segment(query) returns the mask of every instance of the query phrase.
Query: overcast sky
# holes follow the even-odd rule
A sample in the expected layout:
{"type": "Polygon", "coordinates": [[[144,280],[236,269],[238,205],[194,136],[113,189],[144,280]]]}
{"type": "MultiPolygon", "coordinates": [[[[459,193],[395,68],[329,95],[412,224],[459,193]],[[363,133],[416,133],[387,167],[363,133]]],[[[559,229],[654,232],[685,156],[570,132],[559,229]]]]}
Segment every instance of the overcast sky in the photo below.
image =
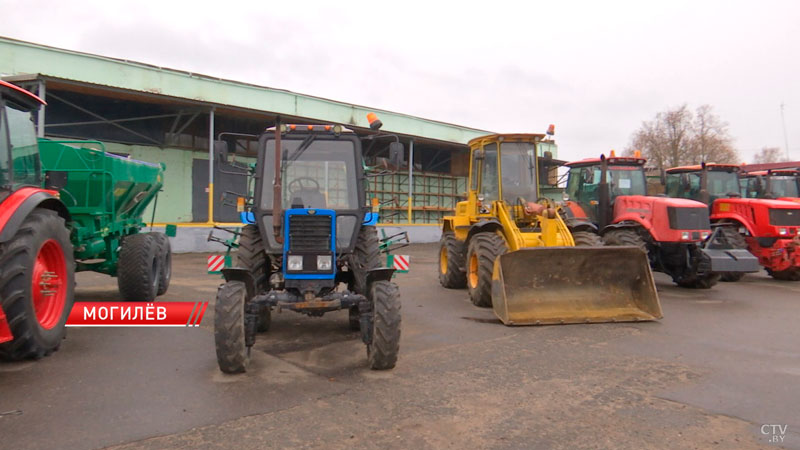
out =
{"type": "Polygon", "coordinates": [[[757,150],[765,146],[785,147],[779,104],[785,103],[786,126],[792,159],[800,159],[800,1],[674,1],[507,2],[501,1],[466,2],[404,1],[324,2],[306,1],[212,2],[18,1],[1,0],[0,35],[58,47],[128,59],[299,92],[499,132],[542,132],[554,122],[562,159],[580,158],[627,146],[633,131],[658,112],[687,102],[692,109],[707,102],[728,125],[742,160],[750,161],[757,150]]]}

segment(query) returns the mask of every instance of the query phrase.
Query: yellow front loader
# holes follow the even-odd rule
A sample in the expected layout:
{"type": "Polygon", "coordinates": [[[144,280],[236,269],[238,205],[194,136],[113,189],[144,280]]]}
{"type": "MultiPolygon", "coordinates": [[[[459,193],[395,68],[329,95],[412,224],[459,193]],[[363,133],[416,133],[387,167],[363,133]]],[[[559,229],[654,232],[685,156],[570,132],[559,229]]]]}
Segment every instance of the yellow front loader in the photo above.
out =
{"type": "Polygon", "coordinates": [[[498,318],[506,325],[527,325],[656,320],[663,316],[646,253],[635,247],[604,247],[590,226],[573,232],[562,219],[552,202],[539,198],[538,180],[547,173],[539,174],[538,147],[545,134],[494,134],[470,140],[470,165],[467,201],[458,202],[455,215],[445,217],[439,255],[440,281],[445,288],[468,288],[471,301],[477,306],[492,307],[498,318]]]}

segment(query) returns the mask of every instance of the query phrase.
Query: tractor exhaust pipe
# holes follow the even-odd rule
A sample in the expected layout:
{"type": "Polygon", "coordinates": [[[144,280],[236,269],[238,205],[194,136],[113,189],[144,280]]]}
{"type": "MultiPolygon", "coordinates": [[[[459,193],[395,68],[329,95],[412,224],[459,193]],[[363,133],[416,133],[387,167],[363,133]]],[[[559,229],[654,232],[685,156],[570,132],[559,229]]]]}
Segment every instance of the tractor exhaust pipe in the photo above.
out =
{"type": "Polygon", "coordinates": [[[598,187],[598,221],[599,229],[602,230],[610,223],[609,217],[612,212],[610,206],[610,192],[607,179],[608,167],[608,163],[605,155],[601,155],[601,170],[600,181],[598,187]]]}
{"type": "Polygon", "coordinates": [[[281,125],[280,116],[277,116],[275,127],[275,143],[274,174],[275,172],[273,187],[273,209],[272,220],[273,232],[277,243],[282,243],[281,226],[282,202],[282,197],[281,162],[282,158],[281,141],[281,125]]]}

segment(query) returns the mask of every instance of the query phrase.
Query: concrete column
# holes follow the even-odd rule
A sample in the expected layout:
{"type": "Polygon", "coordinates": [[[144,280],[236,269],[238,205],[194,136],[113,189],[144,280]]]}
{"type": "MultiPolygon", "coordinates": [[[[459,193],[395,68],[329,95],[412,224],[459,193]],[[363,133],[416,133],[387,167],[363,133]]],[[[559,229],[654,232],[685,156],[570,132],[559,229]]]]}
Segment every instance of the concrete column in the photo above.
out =
{"type": "Polygon", "coordinates": [[[213,214],[214,186],[214,164],[215,160],[214,153],[214,125],[215,113],[214,108],[211,108],[209,116],[209,151],[208,156],[209,160],[208,169],[209,167],[208,182],[208,223],[214,222],[213,214]]]}
{"type": "Polygon", "coordinates": [[[413,167],[414,145],[414,140],[411,138],[409,148],[409,161],[408,184],[408,214],[408,222],[409,224],[413,223],[413,167]]]}

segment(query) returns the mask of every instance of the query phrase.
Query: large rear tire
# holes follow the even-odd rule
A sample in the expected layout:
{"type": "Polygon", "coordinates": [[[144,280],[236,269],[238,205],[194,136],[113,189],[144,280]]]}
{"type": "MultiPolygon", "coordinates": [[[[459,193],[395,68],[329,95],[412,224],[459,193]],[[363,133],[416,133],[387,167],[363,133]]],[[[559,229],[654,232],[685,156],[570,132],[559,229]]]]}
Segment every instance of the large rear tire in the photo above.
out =
{"type": "MultiPolygon", "coordinates": [[[[735,227],[729,226],[723,226],[720,231],[724,236],[728,243],[735,249],[747,249],[748,247],[745,238],[738,231],[735,227]]],[[[745,272],[724,272],[720,274],[720,281],[727,282],[735,282],[740,280],[745,276],[745,272]]]]}
{"type": "Polygon", "coordinates": [[[128,235],[123,239],[120,251],[117,271],[119,292],[125,301],[151,302],[156,298],[159,286],[159,278],[161,263],[158,243],[152,235],[145,233],[128,235]]]}
{"type": "Polygon", "coordinates": [[[499,235],[493,232],[482,232],[474,235],[469,242],[466,262],[467,268],[466,278],[470,297],[473,304],[480,307],[492,307],[491,289],[492,274],[495,260],[507,251],[505,240],[499,235]]]}
{"type": "Polygon", "coordinates": [[[443,232],[440,242],[439,261],[439,280],[441,285],[446,288],[453,289],[461,289],[466,287],[466,282],[464,244],[457,240],[453,232],[443,232]]]}
{"type": "Polygon", "coordinates": [[[219,367],[222,372],[232,374],[245,372],[249,361],[249,350],[246,346],[245,335],[245,307],[246,287],[244,283],[239,281],[230,281],[223,284],[218,288],[215,305],[214,334],[217,359],[219,367]]]}
{"type": "Polygon", "coordinates": [[[161,264],[158,279],[158,283],[157,296],[161,296],[167,292],[171,279],[171,247],[169,239],[164,233],[156,232],[149,233],[157,241],[159,255],[161,259],[161,264]]]}
{"type": "Polygon", "coordinates": [[[596,233],[588,231],[576,231],[572,233],[573,239],[575,243],[575,246],[582,247],[600,247],[604,245],[603,241],[596,233]]]}
{"type": "Polygon", "coordinates": [[[74,267],[73,250],[64,220],[53,211],[37,208],[32,211],[12,238],[0,246],[0,301],[14,339],[0,345],[0,359],[8,360],[37,359],[48,355],[59,348],[65,333],[65,323],[74,302],[74,267]]]}
{"type": "Polygon", "coordinates": [[[605,244],[611,246],[632,246],[640,248],[643,252],[647,253],[648,252],[646,243],[637,230],[630,228],[624,228],[622,229],[617,229],[611,230],[604,234],[602,239],[605,244]]]}
{"type": "Polygon", "coordinates": [[[401,306],[399,290],[395,284],[387,281],[378,281],[371,284],[370,294],[373,310],[371,341],[367,346],[367,351],[370,368],[374,370],[385,370],[395,368],[399,350],[401,315],[401,306]]]}
{"type": "MultiPolygon", "coordinates": [[[[245,225],[242,229],[239,239],[239,246],[237,254],[238,267],[247,269],[252,275],[255,281],[256,292],[260,293],[265,291],[268,283],[268,278],[270,274],[270,264],[263,244],[263,240],[257,226],[253,225],[245,225]]],[[[257,332],[265,332],[269,330],[271,323],[271,310],[268,306],[264,306],[259,313],[257,328],[257,332]]]]}

